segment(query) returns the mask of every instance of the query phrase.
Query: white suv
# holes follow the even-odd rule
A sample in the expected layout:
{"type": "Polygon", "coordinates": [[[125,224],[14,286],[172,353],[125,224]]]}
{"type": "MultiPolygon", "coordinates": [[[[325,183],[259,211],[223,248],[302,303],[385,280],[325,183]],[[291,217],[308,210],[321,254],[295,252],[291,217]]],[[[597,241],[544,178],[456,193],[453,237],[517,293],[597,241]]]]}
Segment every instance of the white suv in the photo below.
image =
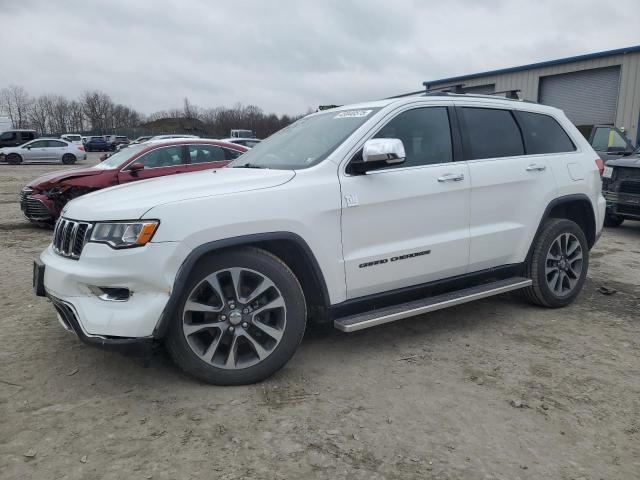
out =
{"type": "Polygon", "coordinates": [[[189,374],[215,384],[240,384],[258,381],[274,373],[292,357],[302,338],[307,321],[332,322],[336,328],[348,332],[517,289],[538,305],[561,308],[575,300],[587,275],[589,251],[600,234],[605,211],[600,179],[601,159],[560,110],[540,105],[486,96],[429,94],[348,106],[309,115],[267,139],[225,168],[137,182],[91,193],[67,204],[55,229],[53,242],[34,264],[35,293],[50,297],[62,324],[87,343],[137,352],[163,340],[176,362],[189,374]]]}

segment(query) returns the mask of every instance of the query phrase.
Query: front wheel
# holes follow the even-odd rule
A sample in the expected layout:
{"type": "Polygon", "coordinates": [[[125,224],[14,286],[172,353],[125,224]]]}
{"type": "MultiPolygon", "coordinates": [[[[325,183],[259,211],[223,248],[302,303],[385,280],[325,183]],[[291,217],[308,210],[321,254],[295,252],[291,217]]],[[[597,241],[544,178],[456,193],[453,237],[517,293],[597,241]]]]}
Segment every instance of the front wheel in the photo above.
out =
{"type": "Polygon", "coordinates": [[[7,162],[12,165],[17,165],[21,163],[22,163],[22,157],[19,155],[14,153],[10,153],[6,158],[7,162]]]}
{"type": "Polygon", "coordinates": [[[589,254],[588,244],[584,232],[575,222],[565,219],[549,219],[544,225],[539,235],[535,241],[533,252],[526,265],[526,274],[534,283],[523,291],[531,302],[542,306],[554,308],[565,306],[573,302],[581,290],[585,282],[588,268],[589,254]]]}
{"type": "Polygon", "coordinates": [[[166,339],[166,345],[176,363],[186,372],[206,382],[219,385],[234,385],[254,383],[267,378],[280,369],[294,354],[304,334],[306,322],[306,305],[301,287],[293,272],[280,259],[263,250],[255,248],[243,248],[212,255],[198,264],[186,284],[179,303],[178,313],[172,320],[166,339]]]}

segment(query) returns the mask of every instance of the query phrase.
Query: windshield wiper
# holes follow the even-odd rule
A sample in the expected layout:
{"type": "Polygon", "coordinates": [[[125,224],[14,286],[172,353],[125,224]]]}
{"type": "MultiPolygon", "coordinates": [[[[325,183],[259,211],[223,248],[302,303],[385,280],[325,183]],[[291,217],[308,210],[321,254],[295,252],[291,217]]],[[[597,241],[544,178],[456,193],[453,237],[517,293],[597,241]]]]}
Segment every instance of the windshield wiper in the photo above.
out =
{"type": "Polygon", "coordinates": [[[244,163],[246,164],[236,165],[232,166],[232,168],[246,168],[263,169],[267,167],[265,167],[250,163],[244,163]]]}

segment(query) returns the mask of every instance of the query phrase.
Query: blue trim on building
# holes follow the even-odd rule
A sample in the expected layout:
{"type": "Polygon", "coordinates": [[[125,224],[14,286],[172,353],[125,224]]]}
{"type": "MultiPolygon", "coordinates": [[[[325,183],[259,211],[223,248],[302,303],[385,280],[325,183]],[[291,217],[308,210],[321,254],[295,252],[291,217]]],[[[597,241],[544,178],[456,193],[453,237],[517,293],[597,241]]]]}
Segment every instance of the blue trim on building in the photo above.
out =
{"type": "Polygon", "coordinates": [[[575,56],[559,59],[513,67],[471,74],[423,82],[423,85],[428,88],[436,85],[487,76],[518,72],[538,68],[579,61],[588,60],[615,55],[626,54],[636,52],[640,52],[640,45],[599,52],[575,56]]]}

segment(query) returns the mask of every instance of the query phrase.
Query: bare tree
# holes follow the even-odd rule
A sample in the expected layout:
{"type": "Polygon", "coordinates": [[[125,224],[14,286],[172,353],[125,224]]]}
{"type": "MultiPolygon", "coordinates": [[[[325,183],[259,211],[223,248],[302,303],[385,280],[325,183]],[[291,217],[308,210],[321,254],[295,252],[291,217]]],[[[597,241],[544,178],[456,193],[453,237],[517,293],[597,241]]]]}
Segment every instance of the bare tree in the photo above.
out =
{"type": "Polygon", "coordinates": [[[62,134],[69,131],[69,102],[65,97],[58,95],[52,96],[50,106],[50,131],[53,133],[62,134]]]}
{"type": "Polygon", "coordinates": [[[49,116],[48,100],[47,96],[43,95],[33,100],[30,105],[28,117],[30,126],[42,134],[48,130],[49,116]]]}
{"type": "Polygon", "coordinates": [[[85,130],[85,119],[83,111],[83,107],[81,103],[76,100],[72,100],[69,104],[69,119],[68,124],[70,132],[81,132],[85,130]]]}
{"type": "Polygon", "coordinates": [[[109,117],[113,108],[113,103],[110,97],[103,92],[97,91],[87,91],[82,95],[81,102],[83,106],[83,110],[90,124],[92,131],[105,133],[109,126],[109,117]]]}
{"type": "Polygon", "coordinates": [[[190,103],[189,99],[185,97],[183,103],[183,114],[184,118],[191,119],[199,119],[198,111],[197,107],[190,103]]]}
{"type": "Polygon", "coordinates": [[[29,114],[29,107],[32,100],[22,86],[11,85],[8,87],[0,90],[0,109],[4,111],[6,115],[8,115],[12,123],[14,128],[25,128],[28,126],[29,114]]]}
{"type": "Polygon", "coordinates": [[[227,137],[232,129],[240,128],[253,130],[258,137],[264,138],[299,118],[264,113],[258,106],[237,104],[231,108],[221,107],[203,109],[191,103],[188,98],[183,98],[183,107],[153,113],[144,119],[140,113],[131,107],[114,103],[106,93],[99,91],[86,91],[78,100],[70,100],[60,95],[47,94],[32,99],[22,87],[11,86],[0,90],[0,109],[8,115],[16,128],[32,127],[43,133],[61,134],[66,132],[121,133],[148,133],[166,129],[168,133],[195,133],[221,137],[227,137]],[[155,123],[145,130],[145,126],[141,124],[143,120],[155,123]]]}

